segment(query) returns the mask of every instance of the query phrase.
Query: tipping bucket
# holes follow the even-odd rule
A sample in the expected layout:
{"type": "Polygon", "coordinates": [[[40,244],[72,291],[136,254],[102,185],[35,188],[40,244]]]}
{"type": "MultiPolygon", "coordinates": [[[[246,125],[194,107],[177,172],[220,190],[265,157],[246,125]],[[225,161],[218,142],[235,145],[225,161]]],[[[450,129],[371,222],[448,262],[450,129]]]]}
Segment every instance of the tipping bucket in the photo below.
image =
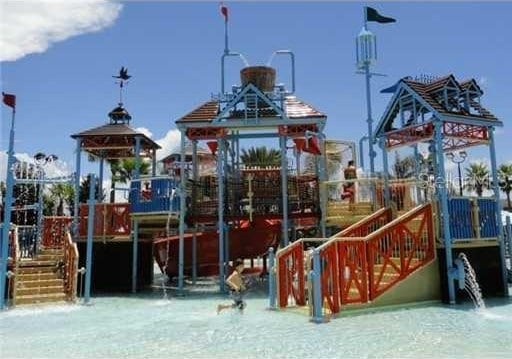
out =
{"type": "Polygon", "coordinates": [[[274,68],[266,66],[252,66],[243,68],[240,72],[242,87],[245,87],[248,83],[252,83],[254,85],[263,92],[272,92],[274,88],[275,82],[276,72],[274,68]]]}

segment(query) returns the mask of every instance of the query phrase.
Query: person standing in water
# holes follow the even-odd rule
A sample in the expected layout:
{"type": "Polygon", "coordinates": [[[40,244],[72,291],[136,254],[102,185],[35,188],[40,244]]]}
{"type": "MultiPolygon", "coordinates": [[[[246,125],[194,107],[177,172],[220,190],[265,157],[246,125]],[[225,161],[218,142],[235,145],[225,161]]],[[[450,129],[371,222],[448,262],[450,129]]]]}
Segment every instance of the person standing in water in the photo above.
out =
{"type": "Polygon", "coordinates": [[[230,289],[230,295],[233,300],[233,304],[219,304],[217,307],[217,314],[219,314],[222,310],[230,308],[234,309],[237,308],[241,311],[245,308],[245,303],[243,300],[243,293],[246,289],[245,285],[243,280],[242,273],[244,269],[244,264],[242,259],[237,259],[234,264],[235,268],[231,275],[226,279],[226,283],[230,289]]]}

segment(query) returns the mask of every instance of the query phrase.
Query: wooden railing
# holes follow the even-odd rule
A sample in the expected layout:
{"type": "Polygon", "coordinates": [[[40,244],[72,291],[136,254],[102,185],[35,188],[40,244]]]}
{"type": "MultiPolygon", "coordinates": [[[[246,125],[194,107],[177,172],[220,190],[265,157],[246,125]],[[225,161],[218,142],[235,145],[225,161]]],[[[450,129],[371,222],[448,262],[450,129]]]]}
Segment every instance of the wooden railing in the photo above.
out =
{"type": "Polygon", "coordinates": [[[370,300],[373,300],[389,288],[405,278],[415,270],[433,260],[435,256],[434,249],[434,235],[431,204],[426,204],[407,213],[375,232],[366,237],[368,266],[370,300]]]}
{"type": "Polygon", "coordinates": [[[72,240],[70,232],[68,230],[63,241],[64,260],[65,264],[64,281],[64,287],[67,298],[69,301],[73,301],[76,299],[77,287],[78,265],[79,254],[77,246],[72,240]]]}
{"type": "Polygon", "coordinates": [[[367,235],[380,228],[392,220],[392,212],[390,208],[381,208],[370,216],[366,217],[350,226],[337,234],[333,236],[334,238],[343,237],[363,237],[367,235]]]}
{"type": "Polygon", "coordinates": [[[65,239],[66,235],[69,231],[72,218],[64,216],[52,216],[50,217],[43,217],[43,224],[42,231],[41,246],[46,248],[50,248],[54,247],[61,248],[64,244],[65,239]]]}
{"type": "Polygon", "coordinates": [[[305,254],[305,243],[317,243],[326,241],[326,238],[304,238],[294,242],[288,246],[280,250],[276,254],[276,269],[277,286],[278,290],[277,295],[278,306],[282,308],[292,305],[306,305],[305,269],[309,266],[305,254]],[[290,304],[290,298],[293,303],[290,304]]]}
{"type": "MultiPolygon", "coordinates": [[[[129,235],[131,230],[130,211],[130,204],[126,203],[102,203],[95,205],[94,228],[94,236],[125,236],[129,235]]],[[[88,216],[89,204],[81,204],[79,213],[80,217],[79,224],[79,236],[83,237],[87,236],[88,216]]]]}
{"type": "MultiPolygon", "coordinates": [[[[335,236],[319,247],[321,298],[322,306],[326,312],[333,314],[338,313],[342,305],[352,303],[365,303],[369,300],[373,300],[420,267],[431,262],[435,258],[434,247],[434,233],[431,204],[427,204],[418,207],[363,237],[349,236],[345,237],[335,236]]],[[[384,216],[385,211],[368,218],[368,224],[384,216]]],[[[353,235],[358,233],[354,224],[354,228],[347,227],[346,234],[353,235]]],[[[360,225],[364,228],[365,221],[361,221],[360,225]]]]}

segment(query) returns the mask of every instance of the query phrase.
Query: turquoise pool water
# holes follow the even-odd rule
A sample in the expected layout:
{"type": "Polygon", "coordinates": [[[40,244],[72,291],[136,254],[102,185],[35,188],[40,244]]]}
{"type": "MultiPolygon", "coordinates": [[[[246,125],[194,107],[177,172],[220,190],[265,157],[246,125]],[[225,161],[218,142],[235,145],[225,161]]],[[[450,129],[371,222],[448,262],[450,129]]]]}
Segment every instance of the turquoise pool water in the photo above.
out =
{"type": "Polygon", "coordinates": [[[234,358],[381,358],[385,357],[422,358],[476,358],[485,357],[512,358],[512,301],[506,299],[487,301],[489,308],[483,312],[476,312],[470,304],[453,306],[435,306],[360,314],[336,319],[327,324],[318,325],[308,322],[306,317],[292,313],[266,311],[267,302],[261,293],[252,293],[247,300],[247,308],[244,314],[229,310],[217,315],[215,311],[216,304],[229,299],[213,294],[196,295],[185,299],[176,298],[162,299],[162,294],[157,292],[129,297],[95,297],[91,306],[75,305],[63,305],[44,307],[19,308],[0,313],[0,358],[234,358]]]}

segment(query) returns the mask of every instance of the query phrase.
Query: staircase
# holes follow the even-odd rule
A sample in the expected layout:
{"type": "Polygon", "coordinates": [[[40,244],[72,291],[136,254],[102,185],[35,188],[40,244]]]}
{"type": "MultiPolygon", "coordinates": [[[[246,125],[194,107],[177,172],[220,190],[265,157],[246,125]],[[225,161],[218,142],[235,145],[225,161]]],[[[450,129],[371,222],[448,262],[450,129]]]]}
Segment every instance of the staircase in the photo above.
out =
{"type": "Polygon", "coordinates": [[[390,209],[382,209],[329,238],[323,239],[323,243],[313,252],[304,252],[304,242],[294,243],[276,253],[278,305],[282,308],[293,306],[309,306],[309,312],[316,320],[338,313],[345,306],[352,304],[364,304],[373,301],[419,269],[428,265],[434,260],[434,235],[432,219],[432,207],[430,203],[417,207],[392,220],[390,209]]]}
{"type": "Polygon", "coordinates": [[[17,273],[14,291],[14,305],[65,301],[66,297],[64,283],[64,252],[62,248],[52,248],[50,249],[41,249],[39,254],[35,257],[30,259],[21,260],[18,265],[17,273]],[[61,265],[59,270],[59,263],[61,265]]]}

